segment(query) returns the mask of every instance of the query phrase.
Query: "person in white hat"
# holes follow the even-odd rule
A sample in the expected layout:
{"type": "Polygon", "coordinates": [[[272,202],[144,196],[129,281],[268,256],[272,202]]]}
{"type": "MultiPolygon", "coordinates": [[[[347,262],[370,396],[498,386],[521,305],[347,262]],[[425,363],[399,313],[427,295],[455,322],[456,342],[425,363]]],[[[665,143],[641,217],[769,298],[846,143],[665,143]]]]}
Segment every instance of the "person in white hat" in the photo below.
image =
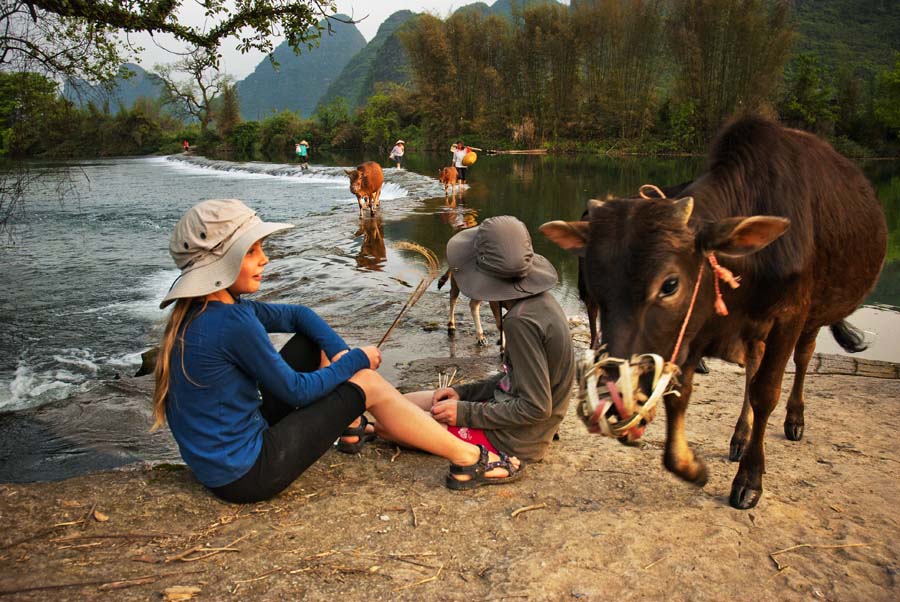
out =
{"type": "Polygon", "coordinates": [[[396,163],[396,169],[402,169],[402,163],[403,157],[405,153],[405,143],[402,139],[398,139],[395,144],[391,151],[389,158],[391,161],[396,163]]]}
{"type": "Polygon", "coordinates": [[[378,420],[375,429],[391,439],[445,457],[452,462],[446,481],[509,482],[520,476],[517,459],[508,459],[453,437],[375,372],[381,363],[381,352],[374,346],[351,349],[315,312],[305,306],[271,304],[241,299],[259,289],[268,260],[261,243],[266,236],[293,227],[289,224],[265,222],[239,200],[207,200],[192,207],[176,225],[168,248],[181,273],[159,306],[163,308],[174,303],[160,346],[155,373],[154,430],[167,421],[184,460],[201,482],[223,500],[240,503],[260,501],[276,496],[341,438],[339,449],[352,454],[374,436],[363,413],[368,410],[378,420]],[[268,337],[269,332],[295,333],[279,354],[268,337]]]}
{"type": "Polygon", "coordinates": [[[449,428],[449,432],[469,442],[485,445],[489,450],[503,450],[526,462],[542,461],[566,412],[575,376],[574,352],[567,317],[549,291],[557,282],[557,272],[547,259],[533,251],[531,238],[525,225],[513,216],[497,216],[484,220],[479,226],[456,233],[447,244],[447,260],[459,289],[470,298],[499,302],[506,311],[501,323],[506,342],[503,373],[478,382],[409,394],[411,400],[449,428]]]}

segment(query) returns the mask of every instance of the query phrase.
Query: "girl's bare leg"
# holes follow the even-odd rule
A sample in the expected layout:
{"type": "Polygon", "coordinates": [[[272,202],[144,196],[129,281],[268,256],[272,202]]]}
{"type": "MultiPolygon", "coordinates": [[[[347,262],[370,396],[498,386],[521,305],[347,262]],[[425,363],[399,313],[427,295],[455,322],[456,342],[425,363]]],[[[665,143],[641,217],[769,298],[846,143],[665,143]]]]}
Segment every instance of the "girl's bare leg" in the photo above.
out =
{"type": "MultiPolygon", "coordinates": [[[[395,388],[376,372],[372,370],[362,370],[354,375],[350,380],[361,387],[366,393],[366,409],[375,416],[377,423],[376,431],[386,438],[442,457],[457,465],[464,466],[475,464],[479,460],[480,452],[478,447],[454,437],[428,413],[405,397],[395,388]]],[[[506,470],[499,468],[486,473],[487,477],[502,477],[508,475],[506,470]]],[[[512,465],[519,466],[519,460],[511,457],[512,465]]],[[[490,462],[498,459],[495,454],[490,454],[490,462]]]]}
{"type": "Polygon", "coordinates": [[[434,391],[430,390],[425,391],[418,391],[404,394],[404,397],[418,407],[430,413],[433,403],[432,402],[434,391]]]}

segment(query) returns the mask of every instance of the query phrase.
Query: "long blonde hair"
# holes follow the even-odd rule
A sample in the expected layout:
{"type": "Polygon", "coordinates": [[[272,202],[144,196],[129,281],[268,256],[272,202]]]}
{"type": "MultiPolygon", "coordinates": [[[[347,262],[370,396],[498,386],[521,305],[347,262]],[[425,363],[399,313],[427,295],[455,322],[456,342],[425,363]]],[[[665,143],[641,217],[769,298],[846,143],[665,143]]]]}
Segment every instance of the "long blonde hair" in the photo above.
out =
{"type": "Polygon", "coordinates": [[[187,376],[184,365],[184,333],[190,322],[206,309],[208,300],[204,299],[202,307],[185,323],[186,318],[192,305],[198,298],[181,298],[176,300],[167,322],[159,347],[154,371],[155,381],[155,386],[153,398],[153,407],[154,423],[150,429],[153,433],[165,423],[166,415],[166,400],[170,385],[170,360],[176,341],[181,343],[181,367],[187,376]]]}

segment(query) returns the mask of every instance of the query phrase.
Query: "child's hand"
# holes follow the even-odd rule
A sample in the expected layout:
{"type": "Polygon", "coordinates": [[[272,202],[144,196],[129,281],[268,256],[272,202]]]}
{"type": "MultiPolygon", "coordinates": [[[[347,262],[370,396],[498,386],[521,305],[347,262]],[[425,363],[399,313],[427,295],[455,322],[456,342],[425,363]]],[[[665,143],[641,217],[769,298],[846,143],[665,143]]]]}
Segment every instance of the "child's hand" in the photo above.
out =
{"type": "Polygon", "coordinates": [[[432,414],[436,421],[447,425],[454,426],[457,424],[457,417],[458,399],[450,399],[435,403],[432,408],[432,414]]]}
{"type": "Polygon", "coordinates": [[[453,389],[449,387],[445,387],[443,388],[437,389],[433,392],[432,403],[433,405],[441,401],[446,400],[459,400],[460,398],[458,393],[453,389]]]}

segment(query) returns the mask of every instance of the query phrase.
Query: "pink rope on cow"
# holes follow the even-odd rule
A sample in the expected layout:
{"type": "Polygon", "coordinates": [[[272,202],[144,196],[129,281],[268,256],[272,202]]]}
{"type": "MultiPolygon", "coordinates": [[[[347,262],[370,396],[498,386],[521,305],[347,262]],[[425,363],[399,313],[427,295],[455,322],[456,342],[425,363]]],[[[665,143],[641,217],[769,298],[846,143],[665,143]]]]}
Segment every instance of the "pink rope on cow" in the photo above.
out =
{"type": "Polygon", "coordinates": [[[720,290],[719,279],[725,282],[733,289],[740,287],[739,278],[735,277],[731,271],[721,266],[715,258],[714,253],[710,252],[707,257],[710,264],[714,272],[714,283],[716,296],[715,307],[717,314],[721,316],[728,316],[728,310],[720,290]]]}
{"type": "Polygon", "coordinates": [[[674,364],[682,343],[684,335],[694,307],[703,273],[705,264],[701,263],[691,300],[687,313],[684,320],[670,360],[669,361],[674,364]]]}

